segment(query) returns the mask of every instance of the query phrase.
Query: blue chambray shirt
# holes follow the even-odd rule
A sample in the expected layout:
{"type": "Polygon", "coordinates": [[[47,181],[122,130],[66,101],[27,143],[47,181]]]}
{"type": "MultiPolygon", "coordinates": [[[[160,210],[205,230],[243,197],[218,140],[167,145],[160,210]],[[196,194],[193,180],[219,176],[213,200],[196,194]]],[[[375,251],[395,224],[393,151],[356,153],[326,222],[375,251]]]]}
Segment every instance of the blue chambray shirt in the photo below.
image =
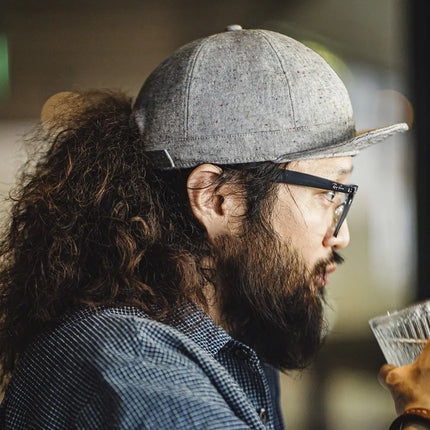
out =
{"type": "Polygon", "coordinates": [[[182,321],[170,326],[147,318],[143,312],[134,308],[103,308],[96,311],[86,308],[75,313],[54,330],[42,336],[21,355],[18,365],[0,408],[0,428],[7,429],[179,429],[284,429],[279,404],[279,385],[278,374],[273,368],[262,365],[252,349],[236,341],[200,311],[196,311],[182,321]]]}

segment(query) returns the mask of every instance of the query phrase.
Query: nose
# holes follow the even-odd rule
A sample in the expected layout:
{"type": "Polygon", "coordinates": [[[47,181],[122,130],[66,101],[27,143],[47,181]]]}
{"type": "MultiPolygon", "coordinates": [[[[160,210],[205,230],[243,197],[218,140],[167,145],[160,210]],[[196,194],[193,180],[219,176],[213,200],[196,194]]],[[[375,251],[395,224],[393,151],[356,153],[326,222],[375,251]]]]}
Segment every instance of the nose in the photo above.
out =
{"type": "Polygon", "coordinates": [[[333,232],[334,234],[334,228],[331,228],[328,230],[323,242],[324,246],[329,247],[333,249],[342,249],[349,245],[350,239],[349,229],[348,227],[347,220],[345,220],[342,225],[338,233],[337,237],[334,237],[333,232]]]}

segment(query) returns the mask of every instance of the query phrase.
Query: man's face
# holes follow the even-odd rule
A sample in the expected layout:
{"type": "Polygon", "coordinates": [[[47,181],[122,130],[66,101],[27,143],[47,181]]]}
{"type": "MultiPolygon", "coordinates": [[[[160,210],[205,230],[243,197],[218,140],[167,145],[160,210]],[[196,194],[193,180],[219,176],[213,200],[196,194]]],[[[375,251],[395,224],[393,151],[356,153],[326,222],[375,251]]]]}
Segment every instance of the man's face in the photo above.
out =
{"type": "MultiPolygon", "coordinates": [[[[324,330],[323,313],[323,303],[324,287],[328,281],[327,274],[334,270],[340,259],[334,252],[348,245],[349,235],[346,223],[342,226],[337,238],[333,237],[334,227],[333,219],[335,208],[341,203],[339,196],[327,195],[328,191],[279,183],[278,197],[272,211],[272,232],[268,233],[257,224],[248,226],[244,235],[222,234],[215,238],[213,252],[217,277],[217,288],[220,298],[220,312],[227,330],[237,339],[254,348],[265,361],[281,369],[302,368],[310,362],[320,347],[324,330]]],[[[327,178],[337,182],[345,183],[351,170],[351,157],[296,162],[289,165],[289,169],[327,178]]]]}
{"type": "MultiPolygon", "coordinates": [[[[335,208],[340,204],[340,193],[333,194],[329,191],[296,185],[280,184],[278,198],[273,209],[272,223],[274,232],[278,235],[282,242],[289,241],[302,258],[307,269],[310,273],[320,261],[331,257],[333,251],[339,250],[347,246],[350,238],[346,220],[343,224],[336,239],[333,235],[335,226],[333,221],[335,208]]],[[[345,184],[349,178],[352,168],[351,157],[332,158],[298,161],[289,163],[288,169],[321,177],[345,184]]],[[[325,268],[325,276],[313,280],[316,288],[325,286],[328,282],[328,274],[336,269],[336,264],[331,264],[325,268]]]]}

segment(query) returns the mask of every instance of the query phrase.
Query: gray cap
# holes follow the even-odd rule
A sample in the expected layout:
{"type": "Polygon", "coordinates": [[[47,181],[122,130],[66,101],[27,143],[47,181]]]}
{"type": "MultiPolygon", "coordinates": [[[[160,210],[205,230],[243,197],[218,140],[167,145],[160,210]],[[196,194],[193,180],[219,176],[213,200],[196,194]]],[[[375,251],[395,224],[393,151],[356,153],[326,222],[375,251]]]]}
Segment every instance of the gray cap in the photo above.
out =
{"type": "Polygon", "coordinates": [[[322,57],[296,40],[275,32],[264,30],[244,30],[237,25],[227,27],[228,31],[191,42],[177,50],[155,69],[143,86],[136,100],[134,108],[135,117],[144,140],[146,151],[156,167],[164,169],[192,167],[204,163],[229,164],[270,161],[279,163],[296,160],[355,155],[362,149],[409,128],[405,123],[397,124],[360,133],[356,132],[351,104],[346,88],[338,76],[322,57]]]}

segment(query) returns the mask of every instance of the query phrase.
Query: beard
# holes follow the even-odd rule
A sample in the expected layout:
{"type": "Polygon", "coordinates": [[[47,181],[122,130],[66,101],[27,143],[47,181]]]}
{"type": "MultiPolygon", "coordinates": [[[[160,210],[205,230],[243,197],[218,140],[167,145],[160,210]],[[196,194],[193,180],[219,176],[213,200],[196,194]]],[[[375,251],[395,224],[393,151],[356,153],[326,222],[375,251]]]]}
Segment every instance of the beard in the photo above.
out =
{"type": "Polygon", "coordinates": [[[327,326],[323,318],[324,290],[323,283],[326,267],[333,262],[339,263],[344,260],[335,252],[327,259],[319,261],[311,270],[307,269],[302,257],[288,244],[282,243],[274,233],[269,233],[256,227],[240,237],[224,235],[214,239],[212,254],[214,260],[216,277],[215,284],[222,323],[232,337],[254,349],[262,360],[280,370],[303,369],[311,363],[322,345],[327,326]]]}

